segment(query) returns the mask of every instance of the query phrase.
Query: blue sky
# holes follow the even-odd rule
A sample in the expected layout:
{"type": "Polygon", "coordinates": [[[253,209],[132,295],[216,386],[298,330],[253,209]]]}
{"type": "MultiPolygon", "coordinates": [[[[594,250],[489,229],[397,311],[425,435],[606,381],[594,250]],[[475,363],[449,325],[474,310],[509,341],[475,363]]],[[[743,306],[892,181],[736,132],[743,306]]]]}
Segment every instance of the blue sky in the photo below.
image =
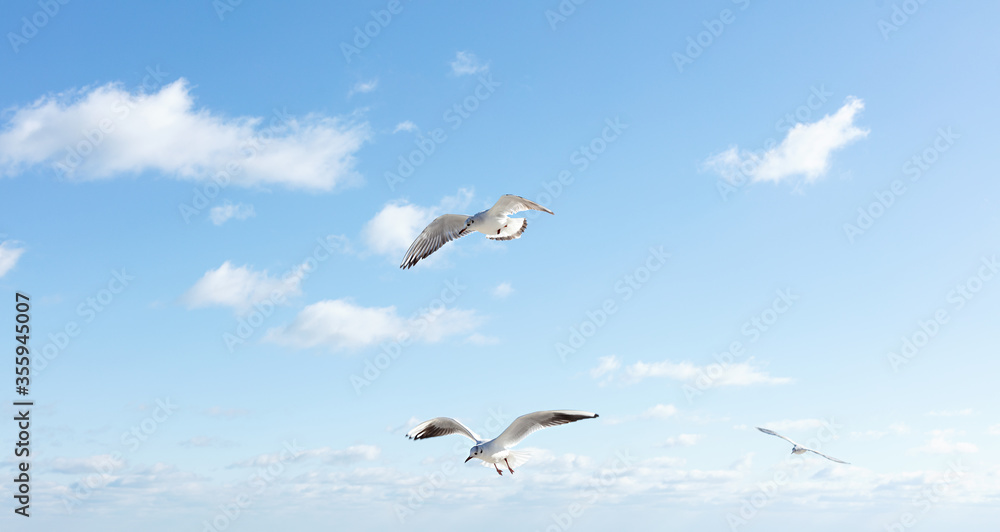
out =
{"type": "MultiPolygon", "coordinates": [[[[1000,484],[1000,420],[994,390],[1000,307],[998,185],[994,177],[1000,48],[994,4],[869,0],[835,5],[721,0],[680,7],[651,2],[515,2],[493,7],[460,3],[364,2],[355,7],[221,2],[143,3],[7,3],[1,8],[5,41],[0,52],[0,293],[0,322],[13,323],[15,291],[32,297],[32,518],[13,515],[11,481],[0,484],[5,530],[157,530],[386,529],[603,530],[610,526],[721,530],[951,529],[996,521],[1000,484]],[[470,444],[456,436],[411,443],[402,435],[420,420],[449,415],[492,437],[521,413],[562,408],[596,411],[601,418],[537,433],[522,444],[534,457],[512,477],[463,462],[470,444]],[[531,213],[523,239],[496,243],[474,235],[450,244],[409,271],[397,267],[411,240],[439,213],[475,213],[509,192],[541,202],[557,215],[531,213]],[[789,456],[789,444],[753,430],[763,425],[852,464],[789,456]]],[[[4,450],[0,467],[10,479],[18,463],[4,450]]],[[[0,432],[4,449],[12,448],[10,420],[0,432]]]]}

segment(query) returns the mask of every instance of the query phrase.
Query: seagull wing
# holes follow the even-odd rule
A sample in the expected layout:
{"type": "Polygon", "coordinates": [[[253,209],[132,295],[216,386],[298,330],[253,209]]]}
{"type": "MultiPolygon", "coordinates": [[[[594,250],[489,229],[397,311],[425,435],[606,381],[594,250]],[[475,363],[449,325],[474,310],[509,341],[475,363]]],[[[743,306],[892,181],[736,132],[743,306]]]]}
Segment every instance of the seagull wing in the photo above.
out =
{"type": "Polygon", "coordinates": [[[849,463],[830,456],[824,454],[814,450],[806,448],[806,450],[813,453],[835,462],[843,464],[848,464],[849,466],[849,463]]]}
{"type": "Polygon", "coordinates": [[[425,258],[440,248],[446,243],[472,232],[466,230],[465,222],[468,217],[463,215],[451,214],[446,214],[438,217],[425,228],[411,245],[407,251],[399,268],[407,269],[413,266],[420,260],[425,258]]]}
{"type": "Polygon", "coordinates": [[[766,434],[772,435],[783,439],[794,445],[792,446],[798,446],[798,444],[792,440],[773,431],[765,428],[756,427],[757,429],[766,434]]]}
{"type": "Polygon", "coordinates": [[[494,440],[506,449],[514,446],[532,433],[543,428],[564,424],[584,419],[597,418],[598,414],[584,411],[566,410],[555,410],[551,411],[542,411],[523,415],[514,420],[506,430],[494,440]]]}
{"type": "Polygon", "coordinates": [[[501,197],[489,211],[491,215],[498,216],[508,216],[520,212],[528,210],[534,210],[554,214],[552,211],[536,203],[519,196],[507,194],[501,197]]]}
{"type": "Polygon", "coordinates": [[[406,437],[417,440],[453,434],[461,434],[471,439],[477,443],[483,441],[477,434],[460,422],[454,419],[446,417],[439,417],[421,423],[416,426],[406,434],[406,437]]]}

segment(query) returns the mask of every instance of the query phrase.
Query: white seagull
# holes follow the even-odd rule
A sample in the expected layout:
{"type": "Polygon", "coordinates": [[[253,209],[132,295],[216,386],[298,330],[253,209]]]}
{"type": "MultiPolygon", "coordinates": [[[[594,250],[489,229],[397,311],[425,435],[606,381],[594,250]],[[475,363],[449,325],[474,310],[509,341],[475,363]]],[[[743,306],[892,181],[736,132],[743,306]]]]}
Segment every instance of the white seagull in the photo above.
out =
{"type": "Polygon", "coordinates": [[[597,418],[598,414],[584,411],[566,410],[552,410],[535,412],[518,417],[497,437],[489,441],[484,440],[470,429],[455,419],[444,417],[435,418],[419,424],[406,434],[408,438],[416,440],[452,434],[461,434],[476,442],[470,450],[469,455],[465,462],[477,458],[483,461],[484,465],[493,464],[497,471],[502,477],[502,472],[497,464],[504,462],[511,474],[515,473],[512,465],[520,465],[528,460],[530,453],[525,451],[515,451],[509,450],[530,434],[543,428],[564,424],[584,419],[597,418]]]}
{"type": "Polygon", "coordinates": [[[779,437],[793,444],[793,448],[791,452],[794,454],[803,454],[808,451],[811,452],[835,462],[843,464],[849,464],[849,463],[808,448],[800,446],[794,441],[771,430],[763,428],[755,427],[763,433],[779,437]]]}
{"type": "Polygon", "coordinates": [[[527,225],[527,220],[523,218],[509,218],[510,215],[527,210],[534,210],[554,214],[552,211],[536,203],[516,195],[504,195],[491,208],[470,216],[455,214],[444,214],[435,219],[425,228],[408,249],[400,266],[403,269],[408,269],[440,248],[448,242],[476,231],[482,233],[488,238],[494,240],[510,240],[520,238],[527,225]]]}

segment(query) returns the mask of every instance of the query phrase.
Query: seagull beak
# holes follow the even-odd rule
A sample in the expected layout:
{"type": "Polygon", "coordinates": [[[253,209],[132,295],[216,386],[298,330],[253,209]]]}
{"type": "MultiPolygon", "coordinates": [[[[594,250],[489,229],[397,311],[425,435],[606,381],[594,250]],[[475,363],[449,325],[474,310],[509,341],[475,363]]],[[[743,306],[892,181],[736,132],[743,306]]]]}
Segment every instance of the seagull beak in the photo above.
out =
{"type": "Polygon", "coordinates": [[[464,463],[466,463],[474,457],[470,456],[468,457],[467,458],[464,463]]]}

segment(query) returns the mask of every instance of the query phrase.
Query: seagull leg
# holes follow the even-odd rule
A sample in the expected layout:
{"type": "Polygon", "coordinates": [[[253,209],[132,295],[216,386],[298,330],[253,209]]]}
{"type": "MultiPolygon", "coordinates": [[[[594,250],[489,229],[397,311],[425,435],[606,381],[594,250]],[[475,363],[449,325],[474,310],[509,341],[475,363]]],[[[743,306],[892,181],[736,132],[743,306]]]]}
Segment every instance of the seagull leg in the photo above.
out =
{"type": "Polygon", "coordinates": [[[496,463],[494,463],[494,465],[499,475],[502,476],[502,472],[498,467],[496,463]]]}
{"type": "Polygon", "coordinates": [[[514,471],[509,464],[509,463],[506,457],[505,459],[505,463],[510,471],[511,474],[514,474],[514,471]]]}

